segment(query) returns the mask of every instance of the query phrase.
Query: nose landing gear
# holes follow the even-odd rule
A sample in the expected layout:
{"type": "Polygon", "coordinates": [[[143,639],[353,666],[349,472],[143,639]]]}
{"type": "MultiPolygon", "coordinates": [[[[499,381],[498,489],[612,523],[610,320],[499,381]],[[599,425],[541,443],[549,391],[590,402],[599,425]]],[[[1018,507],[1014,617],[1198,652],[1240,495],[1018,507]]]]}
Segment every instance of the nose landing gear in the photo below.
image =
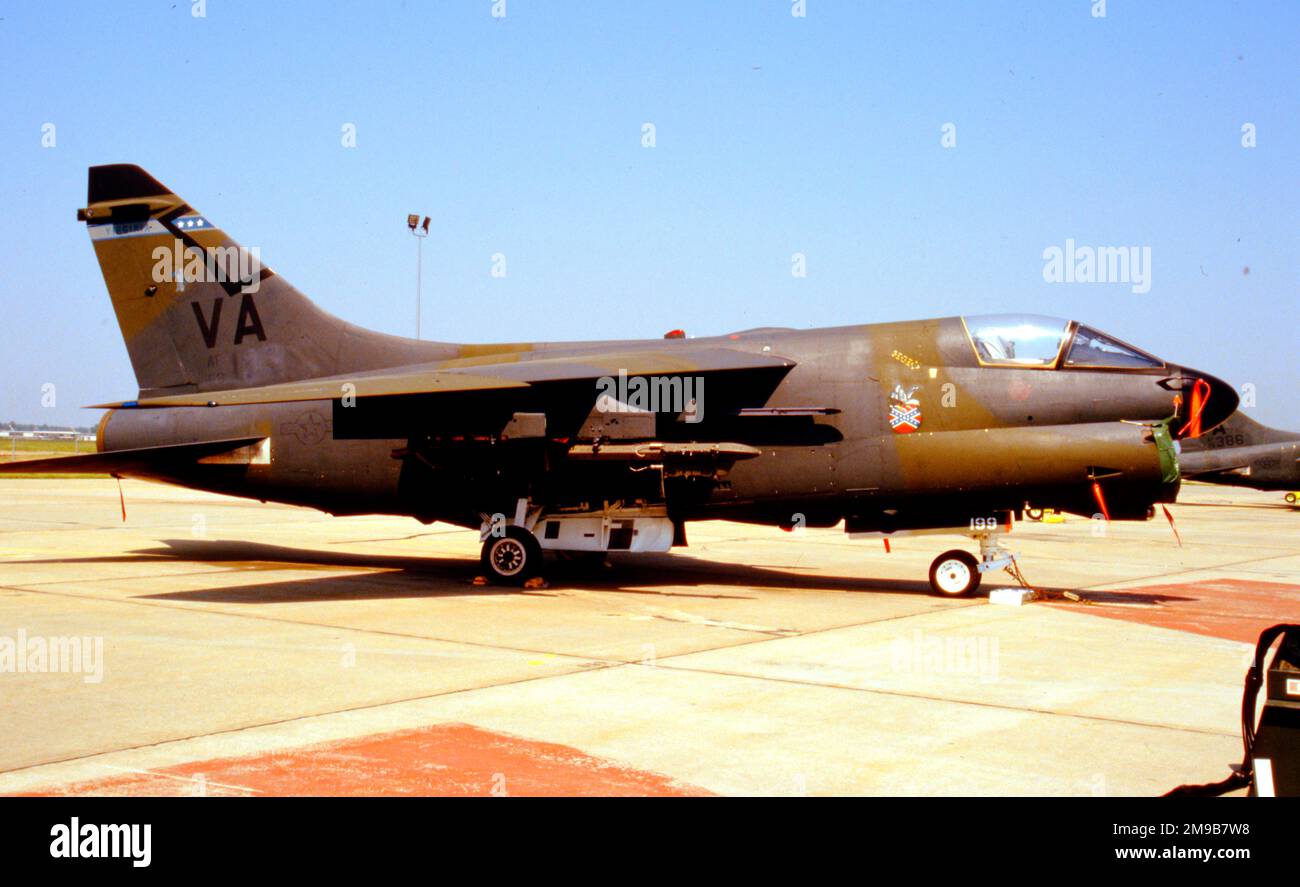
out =
{"type": "Polygon", "coordinates": [[[1001,543],[1001,530],[986,530],[970,534],[980,543],[980,559],[958,548],[941,553],[932,563],[929,572],[930,586],[935,593],[947,597],[962,597],[972,595],[978,588],[984,573],[999,569],[1007,569],[1021,582],[1014,557],[1001,543]]]}
{"type": "Polygon", "coordinates": [[[976,558],[967,552],[959,549],[953,549],[938,556],[933,562],[929,571],[929,582],[934,593],[949,597],[960,597],[972,594],[979,586],[982,576],[979,570],[976,558]]]}

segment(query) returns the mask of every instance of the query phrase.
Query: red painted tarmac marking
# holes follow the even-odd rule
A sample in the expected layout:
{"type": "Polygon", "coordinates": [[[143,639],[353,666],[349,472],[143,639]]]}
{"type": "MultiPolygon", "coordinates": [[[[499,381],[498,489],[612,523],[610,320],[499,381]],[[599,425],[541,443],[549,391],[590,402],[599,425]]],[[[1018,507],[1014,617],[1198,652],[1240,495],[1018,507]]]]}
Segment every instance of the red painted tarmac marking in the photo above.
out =
{"type": "Polygon", "coordinates": [[[53,787],[27,794],[69,796],[99,795],[164,796],[206,795],[339,796],[487,796],[504,793],[509,796],[699,796],[711,793],[655,773],[633,769],[567,747],[489,731],[465,724],[446,724],[243,757],[200,761],[163,769],[53,787]]]}
{"type": "Polygon", "coordinates": [[[1188,583],[1155,585],[1108,591],[1093,591],[1080,593],[1089,604],[1081,608],[1076,604],[1052,602],[1052,606],[1063,606],[1091,614],[1254,644],[1263,628],[1282,622],[1294,622],[1300,619],[1300,585],[1241,579],[1214,579],[1188,583]]]}

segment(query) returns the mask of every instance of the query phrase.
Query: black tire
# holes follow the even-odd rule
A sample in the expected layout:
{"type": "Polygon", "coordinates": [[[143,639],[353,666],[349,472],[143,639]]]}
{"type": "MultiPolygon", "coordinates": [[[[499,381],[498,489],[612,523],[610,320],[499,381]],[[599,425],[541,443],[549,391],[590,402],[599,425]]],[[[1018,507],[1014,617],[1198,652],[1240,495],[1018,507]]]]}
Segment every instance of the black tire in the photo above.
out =
{"type": "Polygon", "coordinates": [[[1284,498],[1287,503],[1292,505],[1296,504],[1297,500],[1297,496],[1295,492],[1291,492],[1286,494],[1284,498]]]}
{"type": "Polygon", "coordinates": [[[483,544],[481,555],[481,564],[488,577],[496,583],[506,585],[521,585],[539,571],[542,559],[542,549],[533,534],[519,527],[508,526],[503,536],[490,536],[483,544]]]}
{"type": "Polygon", "coordinates": [[[945,597],[960,597],[969,596],[979,587],[982,575],[978,570],[978,560],[966,551],[954,549],[943,553],[933,561],[929,571],[929,583],[933,593],[945,597]]]}
{"type": "Polygon", "coordinates": [[[1025,508],[1024,514],[1026,518],[1033,521],[1042,521],[1044,514],[1044,509],[1036,507],[1025,508]]]}

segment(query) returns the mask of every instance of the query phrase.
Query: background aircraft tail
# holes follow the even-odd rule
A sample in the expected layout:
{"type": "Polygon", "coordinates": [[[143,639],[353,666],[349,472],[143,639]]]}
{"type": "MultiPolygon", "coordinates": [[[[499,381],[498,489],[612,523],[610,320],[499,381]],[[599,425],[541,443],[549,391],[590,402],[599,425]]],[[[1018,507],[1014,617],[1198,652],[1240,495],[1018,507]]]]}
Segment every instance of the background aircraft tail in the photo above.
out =
{"type": "Polygon", "coordinates": [[[323,311],[282,278],[261,263],[260,249],[241,247],[210,220],[138,166],[119,164],[89,168],[88,205],[77,216],[86,223],[143,396],[250,387],[451,357],[449,346],[385,335],[351,325],[323,311]]]}
{"type": "Polygon", "coordinates": [[[1182,450],[1193,452],[1209,449],[1222,449],[1255,446],[1264,444],[1281,443],[1300,439],[1300,433],[1283,430],[1264,425],[1250,418],[1240,411],[1236,411],[1220,425],[1198,438],[1181,440],[1182,450]]]}

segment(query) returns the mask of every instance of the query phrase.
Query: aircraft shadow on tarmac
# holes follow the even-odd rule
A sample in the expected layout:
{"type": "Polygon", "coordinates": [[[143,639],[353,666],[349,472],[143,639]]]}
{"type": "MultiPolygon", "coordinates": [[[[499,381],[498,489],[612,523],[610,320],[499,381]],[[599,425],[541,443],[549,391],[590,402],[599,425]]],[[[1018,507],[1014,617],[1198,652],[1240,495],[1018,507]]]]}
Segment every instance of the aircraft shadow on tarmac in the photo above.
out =
{"type": "Polygon", "coordinates": [[[164,561],[226,564],[237,570],[255,571],[366,568],[381,572],[327,576],[141,595],[142,599],[226,603],[271,603],[512,594],[544,595],[566,589],[709,598],[746,598],[745,590],[768,589],[928,595],[927,581],[874,578],[869,575],[855,576],[814,575],[775,568],[700,560],[684,554],[643,554],[611,558],[611,567],[579,562],[548,561],[543,574],[551,588],[525,590],[495,586],[473,586],[470,581],[481,572],[477,559],[389,555],[293,548],[245,541],[170,539],[161,541],[165,547],[141,549],[122,555],[51,560],[60,563],[155,563],[164,561]],[[739,592],[691,595],[680,588],[705,585],[733,588],[739,592]],[[674,590],[656,591],[656,586],[670,587],[674,590]]]}
{"type": "Polygon", "coordinates": [[[899,593],[926,593],[929,585],[923,581],[874,580],[869,577],[814,576],[777,569],[705,561],[681,554],[644,554],[610,558],[611,566],[580,562],[548,561],[543,573],[550,588],[526,590],[469,584],[481,571],[477,559],[461,558],[392,556],[299,549],[244,542],[162,540],[169,548],[148,550],[148,555],[203,562],[249,562],[253,568],[287,569],[314,567],[354,567],[386,570],[380,573],[273,583],[254,587],[238,587],[149,595],[154,598],[227,602],[324,600],[500,594],[544,595],[567,588],[640,594],[743,599],[745,590],[767,588],[899,593]],[[706,585],[733,588],[742,593],[712,593],[703,595],[657,590],[655,586],[693,587],[706,585]]]}
{"type": "MultiPolygon", "coordinates": [[[[222,603],[272,603],[517,594],[543,596],[570,589],[667,596],[745,599],[745,590],[770,589],[892,594],[929,595],[927,581],[850,576],[815,575],[776,568],[701,560],[685,554],[645,554],[611,558],[612,566],[560,561],[548,562],[544,574],[551,588],[526,590],[470,584],[480,571],[476,559],[387,555],[285,547],[247,541],[173,539],[161,541],[165,547],[142,549],[123,555],[51,560],[58,563],[154,563],[166,561],[230,565],[236,571],[373,569],[381,572],[325,576],[140,595],[142,599],[222,603]],[[680,588],[705,585],[736,589],[736,593],[689,594],[680,588]],[[661,592],[656,586],[673,587],[661,592]]],[[[1085,599],[1098,603],[1153,604],[1190,600],[1189,598],[1134,589],[1130,591],[1084,592],[1085,599]]],[[[987,582],[986,587],[1011,586],[1000,576],[987,582]]],[[[1039,586],[1053,599],[1066,590],[1039,586]]]]}

